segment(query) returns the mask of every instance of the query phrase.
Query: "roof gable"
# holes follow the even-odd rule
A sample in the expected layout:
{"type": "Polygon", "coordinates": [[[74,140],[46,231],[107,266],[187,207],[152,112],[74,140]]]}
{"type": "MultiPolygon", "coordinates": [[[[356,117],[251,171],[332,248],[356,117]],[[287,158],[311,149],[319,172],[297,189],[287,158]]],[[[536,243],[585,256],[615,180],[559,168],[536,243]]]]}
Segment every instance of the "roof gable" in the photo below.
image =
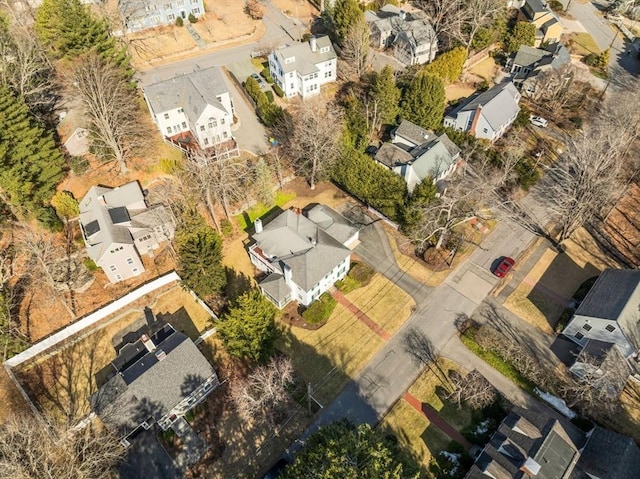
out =
{"type": "Polygon", "coordinates": [[[640,283],[640,271],[636,270],[628,270],[606,269],[596,281],[591,289],[575,312],[576,316],[583,316],[613,320],[617,320],[634,292],[640,283]]]}

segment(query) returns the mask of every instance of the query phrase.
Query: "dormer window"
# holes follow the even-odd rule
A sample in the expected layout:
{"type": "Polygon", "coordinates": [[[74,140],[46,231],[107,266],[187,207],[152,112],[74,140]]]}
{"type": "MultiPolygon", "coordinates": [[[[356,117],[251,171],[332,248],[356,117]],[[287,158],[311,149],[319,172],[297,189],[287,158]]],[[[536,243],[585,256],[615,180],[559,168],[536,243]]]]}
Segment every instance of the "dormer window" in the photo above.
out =
{"type": "Polygon", "coordinates": [[[330,49],[328,46],[324,46],[326,47],[321,47],[320,52],[321,54],[326,53],[328,53],[330,49]]]}
{"type": "Polygon", "coordinates": [[[285,64],[289,64],[295,62],[295,57],[289,57],[285,59],[285,64]]]}

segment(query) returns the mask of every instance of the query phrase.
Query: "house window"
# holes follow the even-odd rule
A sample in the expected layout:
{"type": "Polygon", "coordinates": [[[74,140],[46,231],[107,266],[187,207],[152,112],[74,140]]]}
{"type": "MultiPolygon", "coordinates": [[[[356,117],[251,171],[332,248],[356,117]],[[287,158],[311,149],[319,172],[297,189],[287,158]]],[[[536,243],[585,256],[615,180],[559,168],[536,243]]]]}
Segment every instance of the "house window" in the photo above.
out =
{"type": "Polygon", "coordinates": [[[574,337],[579,340],[581,340],[585,337],[584,336],[582,333],[578,332],[576,333],[575,333],[574,337]]]}
{"type": "Polygon", "coordinates": [[[184,0],[178,0],[177,2],[177,6],[179,7],[184,6],[184,0]]]}
{"type": "Polygon", "coordinates": [[[164,113],[164,117],[165,119],[169,119],[169,113],[164,113]]]}
{"type": "Polygon", "coordinates": [[[332,72],[330,71],[325,71],[325,78],[328,78],[332,76],[332,72]]]}
{"type": "Polygon", "coordinates": [[[200,127],[200,131],[205,131],[205,125],[201,125],[200,127]]]}
{"type": "Polygon", "coordinates": [[[294,89],[294,85],[292,82],[290,85],[291,90],[292,89],[294,89]]]}
{"type": "Polygon", "coordinates": [[[605,328],[606,330],[610,332],[613,332],[617,329],[612,325],[607,325],[605,328]]]}
{"type": "Polygon", "coordinates": [[[197,8],[193,8],[193,10],[192,10],[194,14],[198,14],[200,13],[200,9],[196,7],[197,8]]]}
{"type": "Polygon", "coordinates": [[[164,6],[165,10],[171,10],[171,4],[165,4],[164,6]]]}
{"type": "Polygon", "coordinates": [[[123,277],[119,274],[118,273],[115,277],[117,281],[119,281],[123,279],[123,277]]]}
{"type": "Polygon", "coordinates": [[[183,108],[179,108],[178,111],[178,113],[184,113],[184,112],[183,108]]]}
{"type": "Polygon", "coordinates": [[[225,130],[223,133],[223,138],[225,138],[225,140],[228,136],[227,132],[225,130]]]}
{"type": "Polygon", "coordinates": [[[320,51],[321,55],[322,53],[326,53],[329,52],[330,48],[327,46],[323,47],[321,47],[320,51]]]}
{"type": "Polygon", "coordinates": [[[126,258],[128,259],[126,260],[129,265],[132,265],[134,261],[133,262],[133,258],[129,257],[130,258],[126,258]]]}
{"type": "Polygon", "coordinates": [[[222,102],[222,98],[221,96],[217,96],[216,99],[218,102],[222,102]]]}
{"type": "Polygon", "coordinates": [[[220,122],[222,126],[223,125],[225,124],[225,118],[221,118],[220,122]]]}
{"type": "Polygon", "coordinates": [[[484,134],[488,133],[488,129],[487,128],[483,128],[483,133],[486,133],[484,134]]]}
{"type": "Polygon", "coordinates": [[[208,138],[204,138],[204,143],[205,145],[209,145],[209,140],[208,138]]]}
{"type": "Polygon", "coordinates": [[[170,134],[172,133],[172,131],[171,127],[167,127],[167,133],[170,134]]]}
{"type": "Polygon", "coordinates": [[[110,265],[109,267],[110,271],[115,272],[117,269],[115,265],[110,265]]]}
{"type": "Polygon", "coordinates": [[[588,324],[585,324],[584,323],[583,328],[586,331],[590,331],[592,328],[592,326],[588,324]]]}
{"type": "Polygon", "coordinates": [[[136,267],[137,268],[133,268],[132,271],[133,274],[137,274],[139,273],[139,269],[136,267]]]}
{"type": "Polygon", "coordinates": [[[169,14],[168,13],[167,18],[169,21],[173,21],[175,19],[175,15],[173,14],[169,14]]]}
{"type": "Polygon", "coordinates": [[[187,126],[186,122],[182,122],[182,128],[185,129],[187,128],[187,126]]]}

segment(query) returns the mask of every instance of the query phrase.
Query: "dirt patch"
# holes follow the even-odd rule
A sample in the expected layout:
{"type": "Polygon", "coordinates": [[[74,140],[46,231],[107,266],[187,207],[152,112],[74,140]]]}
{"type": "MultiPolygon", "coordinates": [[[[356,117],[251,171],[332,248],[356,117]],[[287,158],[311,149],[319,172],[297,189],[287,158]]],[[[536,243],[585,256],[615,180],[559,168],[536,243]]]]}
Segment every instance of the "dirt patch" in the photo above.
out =
{"type": "Polygon", "coordinates": [[[472,95],[476,90],[475,86],[471,84],[465,83],[463,84],[456,84],[448,85],[445,89],[445,96],[447,101],[450,102],[463,98],[466,98],[472,95]]]}
{"type": "Polygon", "coordinates": [[[488,82],[492,82],[495,77],[498,70],[499,66],[492,57],[488,57],[481,61],[469,69],[467,73],[473,75],[477,76],[482,78],[488,82]]]}
{"type": "Polygon", "coordinates": [[[272,0],[272,3],[286,15],[298,19],[309,29],[311,22],[320,14],[317,8],[309,2],[305,0],[272,0]]]}

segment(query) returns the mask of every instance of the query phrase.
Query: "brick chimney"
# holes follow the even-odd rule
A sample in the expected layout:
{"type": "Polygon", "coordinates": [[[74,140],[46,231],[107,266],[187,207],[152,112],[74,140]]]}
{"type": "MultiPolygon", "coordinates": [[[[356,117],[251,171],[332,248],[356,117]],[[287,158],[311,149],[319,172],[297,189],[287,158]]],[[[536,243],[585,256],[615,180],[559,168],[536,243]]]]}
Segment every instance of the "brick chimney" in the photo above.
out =
{"type": "Polygon", "coordinates": [[[469,133],[471,134],[469,135],[475,136],[477,124],[479,120],[481,115],[482,106],[483,105],[479,104],[476,109],[475,113],[469,133]]]}

